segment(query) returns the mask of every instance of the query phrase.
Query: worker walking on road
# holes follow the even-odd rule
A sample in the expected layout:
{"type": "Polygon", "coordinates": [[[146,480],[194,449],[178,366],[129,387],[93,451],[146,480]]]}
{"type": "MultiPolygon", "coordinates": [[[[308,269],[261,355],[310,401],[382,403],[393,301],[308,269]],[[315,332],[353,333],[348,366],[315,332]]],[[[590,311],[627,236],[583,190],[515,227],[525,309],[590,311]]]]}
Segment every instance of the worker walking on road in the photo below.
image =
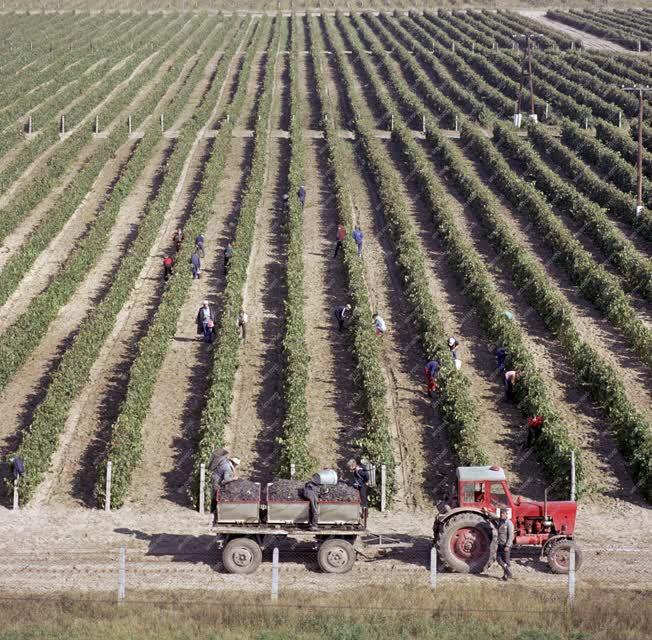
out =
{"type": "Polygon", "coordinates": [[[178,228],[175,232],[173,236],[173,240],[175,247],[175,251],[178,253],[181,249],[182,244],[184,239],[184,235],[182,229],[178,228]]]}
{"type": "Polygon", "coordinates": [[[361,257],[362,253],[363,239],[364,235],[359,226],[356,225],[352,234],[352,236],[357,246],[357,252],[359,257],[361,257]]]}
{"type": "Polygon", "coordinates": [[[387,329],[386,324],[383,318],[376,312],[372,317],[376,335],[382,337],[385,333],[387,329]]]}
{"type": "Polygon", "coordinates": [[[212,491],[211,508],[211,512],[213,515],[213,527],[216,523],[217,515],[217,491],[220,486],[237,479],[236,467],[240,465],[240,459],[236,457],[229,457],[225,455],[219,458],[211,475],[211,487],[212,491]]]}
{"type": "Polygon", "coordinates": [[[502,578],[505,581],[512,578],[511,565],[511,550],[514,538],[514,526],[509,517],[507,508],[500,507],[500,517],[495,525],[497,528],[497,561],[505,573],[502,578]]]}
{"type": "Polygon", "coordinates": [[[540,437],[542,432],[544,419],[541,415],[537,415],[528,417],[527,422],[528,431],[527,432],[527,439],[525,444],[525,448],[529,449],[537,442],[540,437]]]}
{"type": "Polygon", "coordinates": [[[300,202],[302,209],[306,208],[305,207],[306,194],[306,190],[304,185],[300,185],[297,192],[298,198],[300,202]]]}
{"type": "Polygon", "coordinates": [[[430,398],[433,392],[439,392],[439,387],[437,381],[438,376],[441,366],[440,361],[436,359],[431,359],[425,366],[424,371],[427,387],[427,394],[430,398]]]}
{"type": "Polygon", "coordinates": [[[352,315],[352,308],[350,304],[346,304],[346,305],[335,308],[334,314],[338,323],[338,328],[340,332],[345,328],[345,324],[352,315]]]}
{"type": "Polygon", "coordinates": [[[321,483],[319,479],[319,474],[315,474],[304,486],[303,491],[303,495],[304,499],[309,501],[309,529],[312,531],[317,531],[319,522],[319,495],[321,483]]]}
{"type": "Polygon", "coordinates": [[[205,251],[204,247],[205,239],[203,235],[204,234],[199,234],[195,239],[195,247],[201,258],[205,258],[205,251]]]}
{"type": "Polygon", "coordinates": [[[248,316],[245,311],[241,309],[238,315],[237,321],[237,325],[239,332],[240,339],[242,342],[246,342],[246,337],[248,320],[248,316]]]}
{"type": "Polygon", "coordinates": [[[340,224],[337,229],[336,236],[336,244],[335,251],[333,255],[334,259],[338,254],[340,248],[343,248],[343,243],[346,237],[346,230],[344,226],[340,224]]]}
{"type": "Polygon", "coordinates": [[[228,275],[229,265],[230,261],[234,254],[234,250],[231,242],[229,242],[224,252],[224,275],[228,275]]]}
{"type": "Polygon", "coordinates": [[[213,338],[214,326],[215,317],[212,308],[209,304],[208,300],[204,300],[201,307],[199,308],[196,319],[197,329],[197,334],[202,335],[205,342],[211,343],[213,338]]]}
{"type": "Polygon", "coordinates": [[[201,275],[201,262],[199,254],[196,250],[191,256],[190,260],[193,279],[200,279],[201,275]]]}
{"type": "Polygon", "coordinates": [[[352,475],[351,485],[360,493],[360,502],[362,510],[362,515],[363,525],[366,529],[368,516],[368,492],[369,474],[366,468],[365,468],[354,459],[353,458],[348,461],[347,466],[352,475]]]}
{"type": "Polygon", "coordinates": [[[168,281],[173,272],[174,260],[171,256],[165,256],[163,260],[164,272],[164,281],[168,281]]]}

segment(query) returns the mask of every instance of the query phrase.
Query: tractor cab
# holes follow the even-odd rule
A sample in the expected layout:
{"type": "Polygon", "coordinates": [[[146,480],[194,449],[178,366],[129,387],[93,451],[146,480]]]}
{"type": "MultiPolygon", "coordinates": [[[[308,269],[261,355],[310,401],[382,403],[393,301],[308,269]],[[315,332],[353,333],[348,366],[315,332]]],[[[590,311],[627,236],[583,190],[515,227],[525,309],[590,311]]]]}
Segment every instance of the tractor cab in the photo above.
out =
{"type": "Polygon", "coordinates": [[[514,507],[504,471],[498,466],[489,467],[457,467],[457,495],[458,507],[482,511],[484,509],[498,516],[500,508],[505,507],[509,510],[510,518],[512,518],[514,507]]]}

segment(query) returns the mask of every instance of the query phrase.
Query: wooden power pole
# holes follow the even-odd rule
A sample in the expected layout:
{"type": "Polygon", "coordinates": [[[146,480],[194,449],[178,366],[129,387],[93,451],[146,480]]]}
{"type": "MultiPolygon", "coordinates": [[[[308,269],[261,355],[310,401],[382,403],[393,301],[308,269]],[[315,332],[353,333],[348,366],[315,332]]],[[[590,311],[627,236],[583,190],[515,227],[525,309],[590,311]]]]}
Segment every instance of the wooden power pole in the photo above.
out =
{"type": "Polygon", "coordinates": [[[639,101],[638,128],[638,144],[637,167],[637,197],[636,212],[637,216],[641,214],[643,210],[643,163],[642,159],[643,153],[643,127],[644,105],[644,93],[652,91],[652,87],[648,85],[644,87],[642,86],[629,87],[621,86],[624,91],[634,92],[638,93],[639,101]]]}

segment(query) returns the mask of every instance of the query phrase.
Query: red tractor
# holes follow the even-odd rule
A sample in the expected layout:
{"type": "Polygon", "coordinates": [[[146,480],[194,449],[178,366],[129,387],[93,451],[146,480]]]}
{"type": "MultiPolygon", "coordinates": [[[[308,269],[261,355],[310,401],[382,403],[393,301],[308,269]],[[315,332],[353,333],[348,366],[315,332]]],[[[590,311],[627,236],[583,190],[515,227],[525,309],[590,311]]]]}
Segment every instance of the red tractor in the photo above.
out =
{"type": "Polygon", "coordinates": [[[570,551],[575,550],[576,570],[581,566],[581,554],[574,541],[574,533],[577,505],[574,501],[550,501],[536,502],[523,499],[519,495],[514,501],[507,484],[504,472],[499,466],[485,467],[458,467],[457,472],[457,494],[450,503],[442,502],[438,504],[439,514],[434,523],[434,541],[440,560],[449,570],[459,573],[482,573],[495,561],[497,544],[496,539],[497,530],[493,516],[498,516],[500,507],[506,507],[514,527],[514,547],[540,547],[540,558],[546,557],[551,571],[555,573],[568,573],[570,551]]]}

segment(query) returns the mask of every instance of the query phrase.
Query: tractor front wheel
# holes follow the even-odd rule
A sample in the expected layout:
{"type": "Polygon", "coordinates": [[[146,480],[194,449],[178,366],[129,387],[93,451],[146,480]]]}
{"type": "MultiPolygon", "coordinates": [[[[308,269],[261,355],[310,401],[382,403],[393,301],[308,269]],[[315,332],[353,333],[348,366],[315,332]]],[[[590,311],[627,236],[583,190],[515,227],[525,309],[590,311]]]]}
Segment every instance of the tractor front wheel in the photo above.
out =
{"type": "Polygon", "coordinates": [[[562,539],[551,544],[547,554],[548,562],[551,571],[556,574],[567,574],[569,570],[570,558],[571,551],[574,550],[575,554],[575,569],[578,571],[582,563],[582,554],[580,548],[576,546],[572,540],[562,539]]]}
{"type": "Polygon", "coordinates": [[[457,573],[471,573],[476,574],[485,571],[495,560],[497,547],[495,527],[482,516],[475,513],[462,513],[447,520],[443,526],[436,542],[438,554],[444,565],[450,570],[457,573]]]}

